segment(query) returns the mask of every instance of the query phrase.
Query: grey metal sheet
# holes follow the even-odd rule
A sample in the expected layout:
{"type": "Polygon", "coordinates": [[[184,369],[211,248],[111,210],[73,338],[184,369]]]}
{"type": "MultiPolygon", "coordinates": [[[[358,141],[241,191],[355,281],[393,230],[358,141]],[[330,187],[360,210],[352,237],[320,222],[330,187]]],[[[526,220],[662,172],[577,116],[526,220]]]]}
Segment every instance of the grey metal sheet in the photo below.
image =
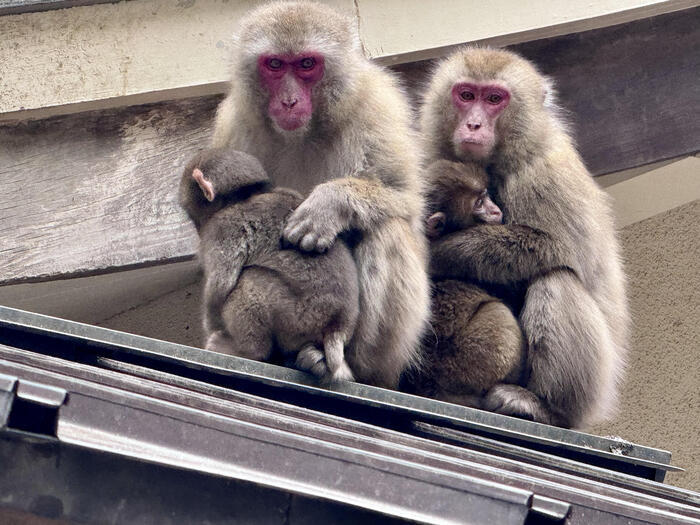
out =
{"type": "MultiPolygon", "coordinates": [[[[227,420],[210,413],[205,420],[194,421],[208,412],[187,410],[172,403],[154,402],[150,395],[135,395],[110,387],[39,370],[30,365],[0,362],[0,370],[17,374],[35,381],[42,379],[62,388],[70,388],[70,403],[62,411],[63,424],[59,426],[59,439],[121,453],[138,450],[142,459],[159,461],[168,456],[163,450],[180,450],[171,443],[183,435],[182,424],[153,419],[153,415],[143,416],[140,411],[157,412],[158,417],[168,417],[200,426],[199,430],[189,433],[206,444],[198,456],[196,447],[185,454],[178,452],[174,455],[182,459],[195,455],[200,469],[220,475],[231,474],[217,457],[220,446],[209,436],[208,427],[214,427],[220,431],[226,430],[219,423],[227,420]],[[120,431],[108,430],[114,426],[115,413],[109,406],[116,400],[121,400],[117,414],[127,407],[139,410],[138,416],[121,417],[129,423],[120,431]],[[212,465],[225,470],[207,470],[212,465]]],[[[286,432],[293,432],[295,443],[304,443],[308,454],[320,447],[336,459],[347,460],[349,451],[354,449],[355,459],[361,461],[369,459],[375,468],[381,458],[391,458],[403,465],[415,465],[421,473],[453,472],[460,479],[487,481],[489,490],[494,486],[527,487],[575,504],[575,508],[582,506],[593,512],[601,512],[616,516],[635,520],[653,518],[659,522],[694,523],[692,516],[700,516],[696,508],[671,503],[591,482],[583,489],[565,485],[574,478],[563,475],[558,483],[536,478],[530,475],[519,475],[461,459],[423,451],[398,443],[385,442],[335,430],[279,416],[258,418],[258,423],[245,428],[266,430],[275,427],[273,448],[288,445],[286,432]]],[[[231,404],[227,407],[219,400],[216,408],[221,413],[227,408],[238,416],[245,415],[231,404]]],[[[253,455],[259,462],[260,456],[247,441],[241,449],[253,455]]],[[[260,452],[267,458],[280,458],[270,449],[260,452]]],[[[293,471],[304,479],[308,472],[302,472],[296,462],[293,471]]],[[[316,468],[325,468],[315,455],[310,463],[316,462],[316,468]]],[[[263,470],[265,476],[276,471],[268,465],[263,470]]],[[[115,373],[96,370],[103,376],[115,373]]],[[[189,462],[175,464],[192,468],[189,462]]],[[[472,485],[472,492],[480,487],[472,485]]],[[[364,475],[365,482],[371,478],[364,475]]]]}
{"type": "MultiPolygon", "coordinates": [[[[395,517],[429,523],[485,523],[524,524],[532,494],[527,491],[492,482],[304,436],[126,392],[74,380],[67,402],[61,409],[56,436],[59,442],[158,464],[201,472],[306,496],[339,502],[395,517]]],[[[44,371],[42,375],[54,386],[68,387],[70,382],[55,374],[44,371]]],[[[16,436],[22,435],[6,428],[6,433],[16,436]]]]}
{"type": "MultiPolygon", "coordinates": [[[[231,378],[245,379],[286,390],[312,394],[316,399],[345,400],[364,406],[382,408],[428,420],[448,423],[456,427],[538,444],[561,451],[599,457],[612,463],[626,463],[659,471],[678,469],[670,465],[670,452],[629,443],[619,455],[619,445],[617,441],[580,432],[563,429],[388,390],[355,383],[342,383],[326,389],[321,387],[308,375],[298,371],[167,342],[68,321],[0,306],[0,326],[70,341],[74,351],[98,355],[99,349],[117,352],[124,356],[143,357],[157,363],[173,364],[210,372],[231,378]]],[[[4,335],[0,332],[0,344],[4,335]]]]}
{"type": "MultiPolygon", "coordinates": [[[[0,346],[0,358],[21,363],[39,369],[44,369],[101,384],[226,415],[257,423],[278,425],[288,430],[332,441],[350,433],[378,439],[389,443],[396,451],[405,446],[453,458],[475,462],[550,481],[563,482],[572,487],[591,488],[591,480],[639,491],[658,498],[656,502],[662,508],[674,501],[700,509],[700,494],[585,464],[485,438],[418,422],[414,424],[417,434],[426,433],[476,448],[485,452],[464,449],[369,425],[208,384],[142,367],[100,358],[101,363],[111,365],[112,369],[120,370],[139,377],[132,377],[110,371],[16,349],[0,346]],[[293,422],[300,421],[311,423],[306,430],[293,422]],[[164,384],[145,381],[139,378],[154,379],[164,384]],[[344,431],[332,433],[329,429],[338,429],[344,431]]],[[[596,489],[614,493],[611,487],[598,484],[596,489]]],[[[670,505],[669,509],[676,511],[683,508],[670,505]]]]}

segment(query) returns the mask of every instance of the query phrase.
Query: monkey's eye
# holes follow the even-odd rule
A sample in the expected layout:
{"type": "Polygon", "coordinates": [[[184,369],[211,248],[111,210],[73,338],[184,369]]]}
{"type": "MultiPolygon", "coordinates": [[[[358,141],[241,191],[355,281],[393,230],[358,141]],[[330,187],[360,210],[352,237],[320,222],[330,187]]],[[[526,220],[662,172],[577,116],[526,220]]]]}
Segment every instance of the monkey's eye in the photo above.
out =
{"type": "Polygon", "coordinates": [[[281,60],[276,58],[272,58],[267,61],[267,66],[268,68],[273,70],[277,70],[281,69],[282,65],[283,65],[281,60]]]}
{"type": "Polygon", "coordinates": [[[461,92],[459,96],[462,100],[469,101],[474,100],[475,96],[474,95],[471,91],[466,91],[466,90],[461,92]]]}
{"type": "Polygon", "coordinates": [[[496,93],[492,93],[487,97],[487,101],[492,104],[496,104],[500,103],[503,99],[504,98],[500,95],[496,93]]]}
{"type": "Polygon", "coordinates": [[[474,205],[474,209],[478,209],[482,207],[483,205],[483,198],[479,198],[475,201],[474,205]]]}
{"type": "Polygon", "coordinates": [[[303,59],[300,62],[300,67],[307,70],[311,69],[315,66],[316,62],[313,58],[308,57],[303,59]]]}

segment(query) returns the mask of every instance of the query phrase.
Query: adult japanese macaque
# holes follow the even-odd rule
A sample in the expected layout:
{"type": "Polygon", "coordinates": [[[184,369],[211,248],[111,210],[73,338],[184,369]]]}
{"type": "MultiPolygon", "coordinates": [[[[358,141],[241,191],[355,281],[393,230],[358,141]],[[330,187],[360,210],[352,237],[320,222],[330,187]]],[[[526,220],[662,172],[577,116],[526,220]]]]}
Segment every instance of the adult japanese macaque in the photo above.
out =
{"type": "Polygon", "coordinates": [[[324,381],[353,380],[353,374],[344,358],[344,348],[351,338],[357,318],[359,297],[356,266],[349,250],[343,242],[336,243],[323,255],[312,255],[281,247],[280,238],[286,219],[302,201],[301,195],[291,190],[273,187],[260,163],[252,156],[235,150],[219,148],[202,151],[193,158],[185,169],[180,184],[180,203],[194,223],[200,236],[199,257],[205,273],[204,301],[208,350],[259,360],[267,360],[278,350],[286,359],[315,374],[324,381]]]}
{"type": "Polygon", "coordinates": [[[262,5],[245,16],[235,34],[230,92],[217,112],[213,144],[245,151],[259,158],[274,183],[296,189],[308,196],[287,221],[283,237],[289,244],[307,252],[324,252],[342,235],[352,239],[353,255],[359,271],[360,312],[355,333],[345,355],[358,381],[385,387],[395,387],[403,370],[418,361],[420,338],[429,316],[429,286],[426,272],[427,253],[422,224],[423,202],[420,189],[418,143],[410,127],[411,110],[393,76],[364,58],[354,22],[324,5],[308,2],[275,2],[262,5]]]}
{"type": "MultiPolygon", "coordinates": [[[[483,407],[484,397],[491,388],[503,383],[515,383],[519,381],[525,354],[524,338],[517,320],[509,308],[499,299],[491,295],[474,283],[446,279],[434,281],[433,290],[433,309],[431,321],[434,337],[424,347],[425,359],[421,369],[407,375],[403,388],[409,392],[478,408],[483,407]]],[[[426,169],[428,188],[428,216],[426,220],[426,232],[429,238],[436,240],[447,234],[480,224],[501,224],[503,214],[490,198],[487,191],[487,174],[478,165],[439,160],[426,169]]]]}
{"type": "Polygon", "coordinates": [[[609,201],[588,173],[553,105],[550,83],[530,62],[508,51],[467,47],[455,52],[436,69],[427,89],[421,114],[421,128],[426,138],[429,158],[478,163],[488,169],[491,190],[504,215],[504,225],[480,225],[444,236],[431,246],[431,271],[442,277],[461,278],[465,276],[492,283],[529,282],[519,319],[528,343],[525,388],[515,385],[497,386],[488,393],[485,405],[489,410],[567,427],[582,427],[610,416],[616,403],[618,386],[623,370],[628,336],[628,315],[623,274],[609,201]]]}

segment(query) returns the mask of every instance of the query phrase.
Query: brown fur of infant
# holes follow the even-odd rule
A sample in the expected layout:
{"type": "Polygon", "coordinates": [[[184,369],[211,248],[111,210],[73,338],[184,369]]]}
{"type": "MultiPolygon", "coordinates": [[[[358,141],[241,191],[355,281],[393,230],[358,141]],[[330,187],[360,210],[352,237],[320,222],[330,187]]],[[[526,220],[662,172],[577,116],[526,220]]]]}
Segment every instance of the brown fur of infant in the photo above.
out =
{"type": "MultiPolygon", "coordinates": [[[[434,281],[432,304],[432,324],[435,338],[424,345],[424,366],[406,379],[406,390],[414,393],[481,409],[483,397],[495,384],[518,383],[525,359],[525,344],[521,329],[511,310],[500,300],[473,283],[450,279],[434,281]]],[[[437,161],[426,169],[428,188],[428,217],[426,221],[426,234],[433,241],[447,234],[464,230],[478,224],[502,224],[501,210],[490,198],[487,191],[487,176],[484,170],[476,165],[437,161]]]]}
{"type": "Polygon", "coordinates": [[[200,238],[199,259],[204,271],[204,324],[207,350],[263,361],[269,360],[275,352],[281,352],[287,361],[294,360],[298,367],[313,373],[324,381],[353,380],[354,376],[345,359],[345,347],[352,337],[357,318],[359,300],[357,268],[349,249],[343,242],[336,242],[324,254],[310,254],[282,247],[281,240],[287,218],[304,199],[298,192],[273,186],[259,161],[246,153],[225,148],[203,150],[190,161],[181,178],[179,197],[180,203],[196,227],[200,238]]]}

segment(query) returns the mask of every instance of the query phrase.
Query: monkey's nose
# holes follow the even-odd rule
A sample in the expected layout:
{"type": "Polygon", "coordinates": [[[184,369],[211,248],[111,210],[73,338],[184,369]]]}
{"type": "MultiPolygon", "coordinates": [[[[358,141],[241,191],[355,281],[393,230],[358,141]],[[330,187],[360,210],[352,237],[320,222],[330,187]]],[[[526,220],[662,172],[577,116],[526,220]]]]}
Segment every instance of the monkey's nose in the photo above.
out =
{"type": "Polygon", "coordinates": [[[297,99],[291,99],[293,100],[283,101],[282,102],[283,106],[288,109],[290,109],[294,107],[297,103],[297,99]]]}
{"type": "Polygon", "coordinates": [[[481,126],[481,124],[479,123],[467,123],[467,126],[469,130],[474,131],[478,130],[481,126]]]}

